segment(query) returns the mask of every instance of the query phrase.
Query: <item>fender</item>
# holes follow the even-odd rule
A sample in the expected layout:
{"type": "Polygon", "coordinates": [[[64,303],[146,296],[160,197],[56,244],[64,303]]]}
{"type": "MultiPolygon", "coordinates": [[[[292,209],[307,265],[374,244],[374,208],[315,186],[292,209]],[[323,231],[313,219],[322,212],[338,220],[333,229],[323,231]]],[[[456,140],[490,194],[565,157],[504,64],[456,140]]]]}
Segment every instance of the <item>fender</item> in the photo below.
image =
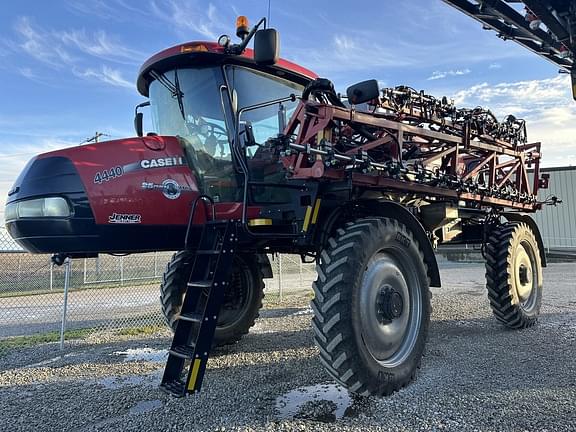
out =
{"type": "Polygon", "coordinates": [[[428,273],[431,287],[441,287],[441,279],[435,254],[431,243],[423,227],[417,218],[413,214],[400,204],[390,201],[363,200],[361,201],[354,201],[338,207],[325,217],[324,223],[320,224],[323,227],[319,234],[320,245],[331,236],[335,228],[346,222],[362,216],[375,216],[390,217],[399,220],[409,228],[413,233],[420,245],[424,256],[424,261],[428,268],[428,273]]]}
{"type": "Polygon", "coordinates": [[[543,240],[539,228],[533,218],[528,215],[524,214],[516,213],[503,213],[503,215],[508,221],[515,222],[522,222],[527,224],[534,234],[538,244],[542,267],[547,267],[546,255],[543,240]]]}
{"type": "Polygon", "coordinates": [[[441,281],[438,266],[432,245],[423,227],[417,218],[413,214],[400,204],[390,201],[366,201],[357,203],[368,209],[373,214],[386,217],[391,217],[400,221],[412,231],[420,245],[424,255],[424,261],[428,268],[428,273],[430,280],[430,286],[435,287],[441,287],[441,281]]]}

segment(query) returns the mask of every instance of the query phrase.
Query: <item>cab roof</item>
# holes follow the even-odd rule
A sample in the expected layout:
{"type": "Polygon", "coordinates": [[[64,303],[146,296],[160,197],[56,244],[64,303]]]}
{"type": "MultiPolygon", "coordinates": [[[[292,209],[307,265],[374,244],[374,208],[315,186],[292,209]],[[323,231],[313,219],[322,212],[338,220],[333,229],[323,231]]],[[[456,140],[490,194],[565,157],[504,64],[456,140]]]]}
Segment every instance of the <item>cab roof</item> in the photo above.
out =
{"type": "Polygon", "coordinates": [[[227,63],[248,65],[247,66],[304,84],[318,77],[315,73],[303,67],[284,59],[280,59],[274,66],[261,66],[256,64],[253,59],[253,50],[247,47],[241,55],[232,55],[225,52],[225,48],[214,42],[194,41],[170,47],[152,56],[144,63],[139,72],[137,82],[137,90],[144,96],[148,97],[148,86],[153,79],[149,76],[149,72],[153,69],[161,71],[181,66],[200,65],[204,62],[207,66],[227,63]]]}

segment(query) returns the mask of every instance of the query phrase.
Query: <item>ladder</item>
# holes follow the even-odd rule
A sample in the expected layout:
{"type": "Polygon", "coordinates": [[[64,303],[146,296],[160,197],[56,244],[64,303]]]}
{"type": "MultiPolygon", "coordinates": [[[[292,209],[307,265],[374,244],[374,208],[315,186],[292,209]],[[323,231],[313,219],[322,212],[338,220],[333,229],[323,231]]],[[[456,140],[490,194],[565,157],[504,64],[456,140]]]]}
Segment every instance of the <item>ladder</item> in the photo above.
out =
{"type": "Polygon", "coordinates": [[[205,223],[196,252],[181,311],[177,323],[160,388],[173,395],[179,397],[200,391],[214,335],[218,316],[226,286],[230,283],[234,253],[238,238],[237,223],[233,221],[211,221],[205,223]]]}

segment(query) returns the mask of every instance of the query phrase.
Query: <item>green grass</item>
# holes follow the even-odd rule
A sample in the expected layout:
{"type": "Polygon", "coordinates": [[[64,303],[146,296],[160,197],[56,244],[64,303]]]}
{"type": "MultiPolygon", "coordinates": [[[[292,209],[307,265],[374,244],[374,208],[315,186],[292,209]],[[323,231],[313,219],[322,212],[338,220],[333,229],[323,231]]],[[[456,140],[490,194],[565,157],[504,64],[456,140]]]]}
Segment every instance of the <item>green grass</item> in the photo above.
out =
{"type": "MultiPolygon", "coordinates": [[[[58,342],[60,339],[60,331],[53,331],[34,335],[31,335],[11,337],[0,340],[0,358],[3,354],[5,355],[9,350],[14,349],[23,348],[45,343],[58,342]]],[[[81,339],[96,331],[95,329],[74,329],[65,331],[65,340],[81,339]]]]}
{"type": "MultiPolygon", "coordinates": [[[[11,350],[35,346],[40,344],[58,342],[60,339],[60,331],[49,332],[32,335],[10,337],[0,340],[0,358],[4,356],[11,350]]],[[[121,328],[114,331],[115,334],[122,336],[150,336],[155,334],[164,329],[164,326],[154,325],[146,325],[137,327],[121,328]]],[[[65,331],[65,341],[82,339],[98,331],[98,329],[89,328],[87,329],[73,329],[65,331]]]]}

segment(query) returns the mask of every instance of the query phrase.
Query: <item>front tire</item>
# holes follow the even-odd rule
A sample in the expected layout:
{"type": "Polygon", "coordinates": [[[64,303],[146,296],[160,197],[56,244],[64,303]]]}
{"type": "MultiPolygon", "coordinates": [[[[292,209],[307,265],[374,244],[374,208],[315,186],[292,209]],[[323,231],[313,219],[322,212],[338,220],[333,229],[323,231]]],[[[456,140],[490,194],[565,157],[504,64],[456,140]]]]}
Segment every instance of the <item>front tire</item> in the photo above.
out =
{"type": "Polygon", "coordinates": [[[495,318],[509,328],[520,329],[533,326],[537,321],[540,311],[542,296],[542,268],[538,243],[533,233],[526,223],[510,222],[499,226],[490,234],[486,249],[486,278],[489,301],[495,318]]]}
{"type": "Polygon", "coordinates": [[[422,252],[411,231],[397,220],[388,218],[365,218],[348,224],[329,239],[327,248],[322,251],[317,269],[319,277],[314,284],[315,297],[311,305],[315,313],[312,323],[321,361],[331,376],[354,393],[379,396],[388,395],[405,386],[413,380],[420,363],[427,335],[431,311],[428,275],[422,252]]]}
{"type": "MultiPolygon", "coordinates": [[[[218,318],[213,345],[218,346],[232,344],[240,340],[254,324],[262,304],[264,284],[260,266],[255,255],[236,255],[234,259],[232,277],[231,282],[224,294],[224,300],[218,318]]],[[[177,317],[181,309],[194,258],[194,252],[180,251],[174,254],[165,271],[160,288],[160,300],[163,314],[166,324],[174,331],[176,327],[177,317]]]]}

